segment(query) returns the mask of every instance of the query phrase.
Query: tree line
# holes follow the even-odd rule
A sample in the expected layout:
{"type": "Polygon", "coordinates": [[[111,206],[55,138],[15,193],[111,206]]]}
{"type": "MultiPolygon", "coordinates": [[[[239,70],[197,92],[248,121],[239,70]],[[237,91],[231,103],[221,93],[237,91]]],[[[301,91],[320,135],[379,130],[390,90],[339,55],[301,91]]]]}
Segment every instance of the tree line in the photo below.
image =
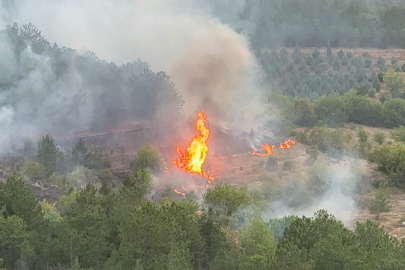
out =
{"type": "MultiPolygon", "coordinates": [[[[326,47],[329,41],[333,47],[344,47],[348,48],[359,47],[372,47],[385,49],[389,47],[405,47],[405,24],[403,20],[405,13],[405,4],[400,1],[391,1],[375,0],[371,1],[351,0],[344,1],[340,0],[271,0],[267,1],[245,0],[243,8],[235,21],[226,21],[233,25],[238,31],[247,33],[255,49],[284,46],[291,47],[297,46],[306,47],[326,47]]],[[[227,20],[226,16],[222,17],[227,20]]]]}

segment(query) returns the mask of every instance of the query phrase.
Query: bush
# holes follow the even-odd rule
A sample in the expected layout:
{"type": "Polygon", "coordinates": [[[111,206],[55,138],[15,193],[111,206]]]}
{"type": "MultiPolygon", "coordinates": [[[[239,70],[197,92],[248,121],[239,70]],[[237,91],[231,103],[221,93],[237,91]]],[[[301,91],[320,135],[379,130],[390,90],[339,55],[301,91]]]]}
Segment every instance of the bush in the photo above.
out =
{"type": "Polygon", "coordinates": [[[383,144],[385,140],[385,136],[384,133],[378,132],[377,131],[374,135],[374,141],[375,141],[380,145],[382,145],[383,144]]]}
{"type": "Polygon", "coordinates": [[[396,141],[403,142],[405,143],[405,127],[401,126],[400,127],[395,129],[392,134],[392,138],[396,141]]]}
{"type": "Polygon", "coordinates": [[[367,142],[368,138],[366,131],[362,128],[360,128],[358,132],[359,141],[362,142],[367,142]]]}
{"type": "Polygon", "coordinates": [[[365,141],[361,141],[356,145],[355,150],[357,151],[359,158],[367,159],[369,155],[370,151],[372,147],[372,146],[369,142],[365,141]]]}
{"type": "Polygon", "coordinates": [[[140,169],[143,169],[147,168],[151,169],[153,173],[158,173],[161,169],[162,166],[160,157],[158,152],[152,148],[149,144],[144,144],[139,151],[138,150],[137,156],[131,163],[130,168],[135,172],[140,169]]]}
{"type": "Polygon", "coordinates": [[[347,52],[346,55],[348,59],[352,59],[353,58],[353,54],[351,52],[347,52]]]}
{"type": "Polygon", "coordinates": [[[278,168],[278,163],[276,158],[272,156],[270,156],[267,161],[266,164],[266,169],[271,172],[276,171],[278,168]]]}
{"type": "Polygon", "coordinates": [[[291,171],[293,168],[293,161],[289,160],[285,160],[287,161],[284,161],[282,169],[284,170],[282,171],[291,171]]]}

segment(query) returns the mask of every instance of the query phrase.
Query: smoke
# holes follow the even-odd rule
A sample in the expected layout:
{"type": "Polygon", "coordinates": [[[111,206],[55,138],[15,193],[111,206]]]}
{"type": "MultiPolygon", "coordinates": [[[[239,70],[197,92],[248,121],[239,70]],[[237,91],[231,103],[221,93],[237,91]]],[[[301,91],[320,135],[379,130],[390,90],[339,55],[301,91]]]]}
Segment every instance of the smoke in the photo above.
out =
{"type": "Polygon", "coordinates": [[[326,164],[319,162],[312,165],[312,172],[308,176],[308,187],[300,186],[287,196],[273,202],[264,214],[265,218],[279,218],[290,215],[301,216],[311,216],[320,209],[324,209],[348,226],[350,225],[353,218],[359,211],[358,203],[355,199],[356,195],[359,191],[358,186],[362,180],[365,173],[363,164],[355,159],[351,158],[333,166],[329,166],[326,164]],[[289,200],[295,200],[295,202],[303,206],[291,207],[288,203],[289,200]],[[318,195],[308,195],[315,190],[318,190],[318,195]],[[315,177],[318,177],[318,182],[313,181],[315,177]],[[304,195],[306,199],[299,200],[304,195]]]}
{"type": "MultiPolygon", "coordinates": [[[[185,99],[183,114],[195,114],[196,109],[203,108],[220,122],[250,130],[255,121],[254,117],[265,113],[264,99],[261,89],[256,86],[257,79],[252,75],[259,73],[254,57],[250,51],[248,40],[215,18],[213,10],[232,6],[234,10],[228,20],[233,20],[242,4],[222,3],[222,6],[215,2],[190,0],[186,1],[129,0],[111,1],[100,1],[92,0],[81,3],[67,0],[59,1],[41,0],[34,2],[26,0],[8,1],[3,13],[7,10],[8,16],[3,16],[3,20],[9,23],[16,21],[20,24],[31,22],[38,27],[46,38],[61,45],[73,48],[93,51],[102,58],[120,65],[138,58],[150,63],[154,70],[166,70],[185,99]]],[[[262,122],[255,125],[261,126],[262,122]]]]}
{"type": "Polygon", "coordinates": [[[254,126],[257,128],[257,121],[254,117],[266,115],[263,91],[257,86],[257,79],[252,75],[259,72],[254,57],[250,51],[248,42],[245,38],[219,22],[212,20],[193,34],[185,50],[174,60],[169,72],[186,102],[183,107],[183,113],[192,114],[201,109],[208,111],[210,119],[247,131],[254,126]]]}

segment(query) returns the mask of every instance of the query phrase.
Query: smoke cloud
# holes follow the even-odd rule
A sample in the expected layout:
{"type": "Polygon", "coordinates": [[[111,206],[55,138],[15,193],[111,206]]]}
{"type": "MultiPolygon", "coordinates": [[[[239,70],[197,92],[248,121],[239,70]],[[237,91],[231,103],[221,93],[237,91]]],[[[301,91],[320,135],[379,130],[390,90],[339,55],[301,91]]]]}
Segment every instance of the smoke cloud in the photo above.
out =
{"type": "MultiPolygon", "coordinates": [[[[31,22],[38,27],[46,38],[61,45],[85,51],[86,49],[93,51],[101,58],[120,65],[139,58],[151,64],[153,70],[163,70],[168,72],[185,101],[183,113],[187,115],[195,113],[197,109],[203,108],[220,122],[240,127],[245,130],[253,127],[254,117],[265,113],[262,92],[256,83],[257,79],[252,75],[259,74],[254,57],[250,51],[248,40],[218,20],[213,14],[213,10],[220,10],[232,6],[234,10],[228,20],[233,20],[241,3],[237,5],[225,2],[220,5],[211,1],[142,0],[98,1],[92,0],[81,3],[67,0],[59,1],[41,0],[34,2],[26,0],[17,0],[3,5],[3,24],[16,21],[20,24],[31,22]]],[[[262,126],[261,122],[255,125],[262,126]]]]}

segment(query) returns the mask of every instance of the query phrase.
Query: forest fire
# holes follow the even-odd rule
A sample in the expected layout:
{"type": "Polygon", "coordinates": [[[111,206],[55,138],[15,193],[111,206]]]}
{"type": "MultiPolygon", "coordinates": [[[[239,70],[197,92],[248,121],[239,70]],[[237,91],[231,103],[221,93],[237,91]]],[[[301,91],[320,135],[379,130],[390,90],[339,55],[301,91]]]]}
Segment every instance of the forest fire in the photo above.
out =
{"type": "Polygon", "coordinates": [[[184,150],[179,146],[176,147],[176,152],[178,157],[175,161],[171,162],[176,165],[180,169],[185,172],[196,173],[208,179],[208,186],[214,179],[214,177],[210,176],[203,170],[203,166],[207,156],[208,148],[206,142],[210,135],[210,130],[207,125],[207,117],[205,111],[200,111],[198,114],[198,118],[196,122],[196,128],[200,134],[195,137],[190,144],[188,148],[184,150]]]}
{"type": "Polygon", "coordinates": [[[275,147],[274,145],[272,146],[268,144],[264,144],[263,146],[262,144],[262,148],[266,151],[265,152],[264,154],[256,151],[250,153],[253,155],[262,156],[268,156],[273,154],[273,150],[271,150],[275,147]]]}
{"type": "Polygon", "coordinates": [[[279,147],[279,149],[288,149],[293,147],[291,146],[296,144],[297,143],[293,140],[286,140],[285,142],[280,144],[279,147]]]}

